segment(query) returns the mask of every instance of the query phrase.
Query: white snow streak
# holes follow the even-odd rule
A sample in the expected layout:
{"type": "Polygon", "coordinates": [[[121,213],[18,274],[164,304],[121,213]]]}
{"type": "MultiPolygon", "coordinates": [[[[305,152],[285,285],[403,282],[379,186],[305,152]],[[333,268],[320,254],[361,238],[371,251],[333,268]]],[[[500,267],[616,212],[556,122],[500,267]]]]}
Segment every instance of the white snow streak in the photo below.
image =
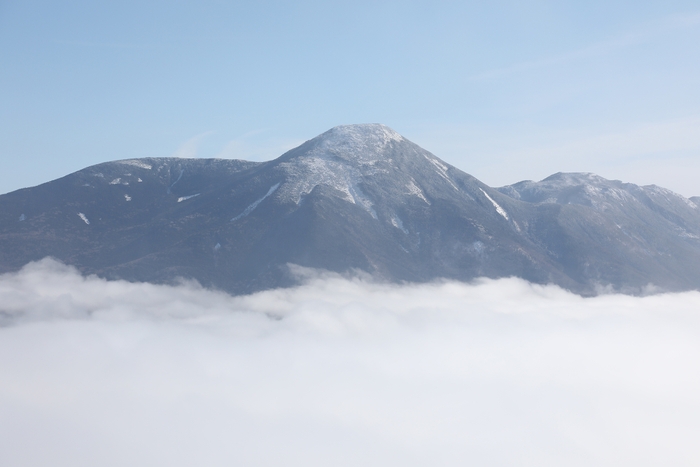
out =
{"type": "Polygon", "coordinates": [[[416,185],[415,180],[411,179],[411,181],[407,186],[407,187],[409,191],[408,193],[412,195],[416,196],[422,199],[426,204],[430,205],[431,203],[428,201],[424,195],[422,190],[416,185]]]}
{"type": "Polygon", "coordinates": [[[87,224],[88,224],[89,226],[90,222],[86,216],[81,212],[80,211],[77,215],[87,224]]]}
{"type": "Polygon", "coordinates": [[[447,181],[456,191],[459,191],[458,187],[452,182],[447,173],[448,167],[437,160],[431,158],[426,155],[423,156],[436,167],[436,173],[441,177],[447,181]]]}
{"type": "Polygon", "coordinates": [[[497,212],[507,220],[509,219],[507,212],[495,201],[482,189],[480,188],[482,192],[486,197],[493,205],[496,209],[497,212]]]}
{"type": "Polygon", "coordinates": [[[122,164],[129,165],[141,168],[148,170],[152,169],[151,165],[138,160],[127,160],[123,161],[117,161],[122,164]]]}
{"type": "Polygon", "coordinates": [[[395,216],[391,218],[391,222],[394,227],[400,230],[405,234],[408,234],[409,232],[404,226],[403,222],[402,221],[398,216],[395,216]]]}
{"type": "Polygon", "coordinates": [[[696,239],[700,239],[697,235],[692,234],[686,231],[685,229],[679,228],[679,236],[683,238],[689,238],[696,239]]]}
{"type": "Polygon", "coordinates": [[[121,180],[121,178],[117,178],[108,183],[111,185],[113,185],[120,184],[121,180]]]}
{"type": "Polygon", "coordinates": [[[275,192],[279,187],[281,183],[276,183],[278,184],[273,185],[263,197],[257,200],[247,207],[242,213],[235,217],[231,219],[231,223],[243,217],[247,216],[249,214],[264,200],[275,192]]]}
{"type": "Polygon", "coordinates": [[[182,177],[184,173],[184,169],[182,169],[177,179],[169,186],[167,190],[167,194],[170,194],[171,192],[171,188],[174,187],[175,184],[179,182],[182,177]]]}
{"type": "Polygon", "coordinates": [[[195,197],[200,195],[202,193],[197,193],[192,195],[180,197],[177,200],[178,203],[195,197]]]}
{"type": "Polygon", "coordinates": [[[131,201],[132,198],[127,194],[125,194],[124,197],[127,202],[130,201],[131,201]]]}

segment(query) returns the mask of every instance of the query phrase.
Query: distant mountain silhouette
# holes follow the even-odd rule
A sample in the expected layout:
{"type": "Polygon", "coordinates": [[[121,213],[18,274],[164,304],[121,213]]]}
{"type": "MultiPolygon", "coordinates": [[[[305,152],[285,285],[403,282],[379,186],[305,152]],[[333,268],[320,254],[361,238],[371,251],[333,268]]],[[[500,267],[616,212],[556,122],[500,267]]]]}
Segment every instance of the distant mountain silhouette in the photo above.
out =
{"type": "Polygon", "coordinates": [[[554,283],[581,294],[593,294],[605,287],[628,293],[642,293],[650,283],[660,290],[700,289],[700,198],[687,199],[663,188],[610,181],[592,174],[556,174],[540,182],[526,181],[494,190],[380,124],[338,126],[267,163],[232,160],[155,158],[116,161],[96,165],[51,182],[0,196],[0,272],[14,271],[31,261],[51,256],[90,274],[133,281],[172,282],[179,277],[196,279],[205,286],[240,294],[297,283],[289,264],[342,272],[360,269],[383,281],[427,281],[439,278],[469,280],[478,277],[518,276],[536,283],[554,283]]]}

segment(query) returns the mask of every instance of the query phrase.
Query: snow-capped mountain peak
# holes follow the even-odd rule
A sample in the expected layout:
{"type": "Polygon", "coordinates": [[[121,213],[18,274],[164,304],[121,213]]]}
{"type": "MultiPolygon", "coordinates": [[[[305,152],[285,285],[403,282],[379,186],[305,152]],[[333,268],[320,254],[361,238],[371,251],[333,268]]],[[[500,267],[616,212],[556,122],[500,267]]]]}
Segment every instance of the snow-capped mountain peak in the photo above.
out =
{"type": "Polygon", "coordinates": [[[309,153],[309,157],[327,157],[332,156],[362,164],[373,164],[382,159],[387,148],[393,143],[398,143],[404,140],[402,136],[387,126],[380,124],[356,124],[336,126],[310,141],[317,142],[316,147],[309,153]]]}
{"type": "Polygon", "coordinates": [[[668,290],[700,289],[700,202],[654,186],[639,186],[584,173],[558,173],[539,182],[526,181],[495,190],[440,159],[382,124],[338,125],[272,161],[258,163],[234,160],[165,158],[131,159],[100,164],[45,184],[0,196],[0,274],[50,255],[89,273],[131,280],[165,282],[181,277],[196,279],[205,285],[240,293],[293,284],[287,264],[337,271],[361,270],[387,281],[424,281],[442,278],[469,280],[479,277],[518,276],[537,283],[553,283],[590,295],[601,285],[637,293],[651,283],[668,290]]]}

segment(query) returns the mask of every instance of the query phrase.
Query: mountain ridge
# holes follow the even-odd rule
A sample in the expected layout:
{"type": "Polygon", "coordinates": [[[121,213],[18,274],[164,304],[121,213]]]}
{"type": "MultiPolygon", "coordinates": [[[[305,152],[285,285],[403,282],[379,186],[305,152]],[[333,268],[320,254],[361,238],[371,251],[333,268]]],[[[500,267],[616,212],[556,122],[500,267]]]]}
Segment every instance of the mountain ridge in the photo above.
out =
{"type": "Polygon", "coordinates": [[[442,278],[462,280],[516,276],[538,283],[553,283],[587,296],[607,287],[630,293],[642,293],[651,282],[661,290],[700,289],[700,204],[656,186],[641,187],[588,174],[555,174],[539,182],[526,181],[494,189],[447,163],[382,124],[337,126],[268,162],[215,159],[142,158],[101,163],[45,184],[0,195],[0,272],[15,271],[30,261],[52,256],[88,274],[135,281],[172,282],[178,276],[197,280],[205,286],[242,294],[296,283],[287,264],[338,271],[363,270],[379,280],[421,282],[442,278]]]}

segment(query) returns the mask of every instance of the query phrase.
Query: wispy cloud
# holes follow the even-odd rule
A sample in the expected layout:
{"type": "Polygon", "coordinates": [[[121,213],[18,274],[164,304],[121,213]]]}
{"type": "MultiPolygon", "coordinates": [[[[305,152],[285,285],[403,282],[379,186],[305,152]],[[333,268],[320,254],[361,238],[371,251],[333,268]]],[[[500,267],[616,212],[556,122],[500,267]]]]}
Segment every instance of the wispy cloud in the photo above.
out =
{"type": "Polygon", "coordinates": [[[121,42],[106,42],[90,41],[62,40],[56,39],[52,41],[57,44],[64,45],[81,47],[94,48],[123,49],[159,49],[164,47],[162,44],[144,44],[121,42]]]}
{"type": "Polygon", "coordinates": [[[256,137],[266,134],[267,130],[263,129],[248,132],[235,139],[228,141],[215,157],[225,159],[239,159],[261,161],[267,161],[278,157],[287,151],[303,143],[303,140],[278,140],[267,138],[260,139],[256,137]]]}
{"type": "Polygon", "coordinates": [[[636,158],[648,154],[687,150],[700,150],[700,115],[663,121],[640,123],[618,131],[606,132],[591,135],[575,137],[567,141],[561,141],[545,146],[526,148],[512,154],[514,158],[549,157],[564,155],[569,159],[596,158],[604,159],[613,156],[619,159],[624,158],[636,158]]]}
{"type": "Polygon", "coordinates": [[[518,63],[500,68],[485,71],[468,77],[471,81],[484,81],[505,76],[576,61],[586,58],[610,54],[653,40],[657,37],[669,32],[700,25],[700,12],[684,15],[674,15],[659,20],[651,24],[644,25],[635,30],[622,33],[614,37],[563,53],[542,58],[518,63]]]}
{"type": "Polygon", "coordinates": [[[211,135],[214,134],[214,131],[207,131],[197,135],[193,137],[181,144],[179,148],[173,153],[171,157],[189,158],[193,158],[197,157],[198,153],[198,148],[202,140],[211,135]]]}
{"type": "Polygon", "coordinates": [[[176,287],[100,280],[49,261],[31,264],[19,273],[0,276],[0,302],[5,326],[0,328],[0,450],[4,465],[231,465],[464,465],[465,459],[476,465],[646,465],[658,459],[669,466],[698,464],[700,365],[700,292],[639,297],[609,295],[585,299],[554,287],[532,285],[516,279],[484,280],[469,284],[451,282],[397,286],[307,271],[307,285],[235,298],[187,284],[176,287]]]}

